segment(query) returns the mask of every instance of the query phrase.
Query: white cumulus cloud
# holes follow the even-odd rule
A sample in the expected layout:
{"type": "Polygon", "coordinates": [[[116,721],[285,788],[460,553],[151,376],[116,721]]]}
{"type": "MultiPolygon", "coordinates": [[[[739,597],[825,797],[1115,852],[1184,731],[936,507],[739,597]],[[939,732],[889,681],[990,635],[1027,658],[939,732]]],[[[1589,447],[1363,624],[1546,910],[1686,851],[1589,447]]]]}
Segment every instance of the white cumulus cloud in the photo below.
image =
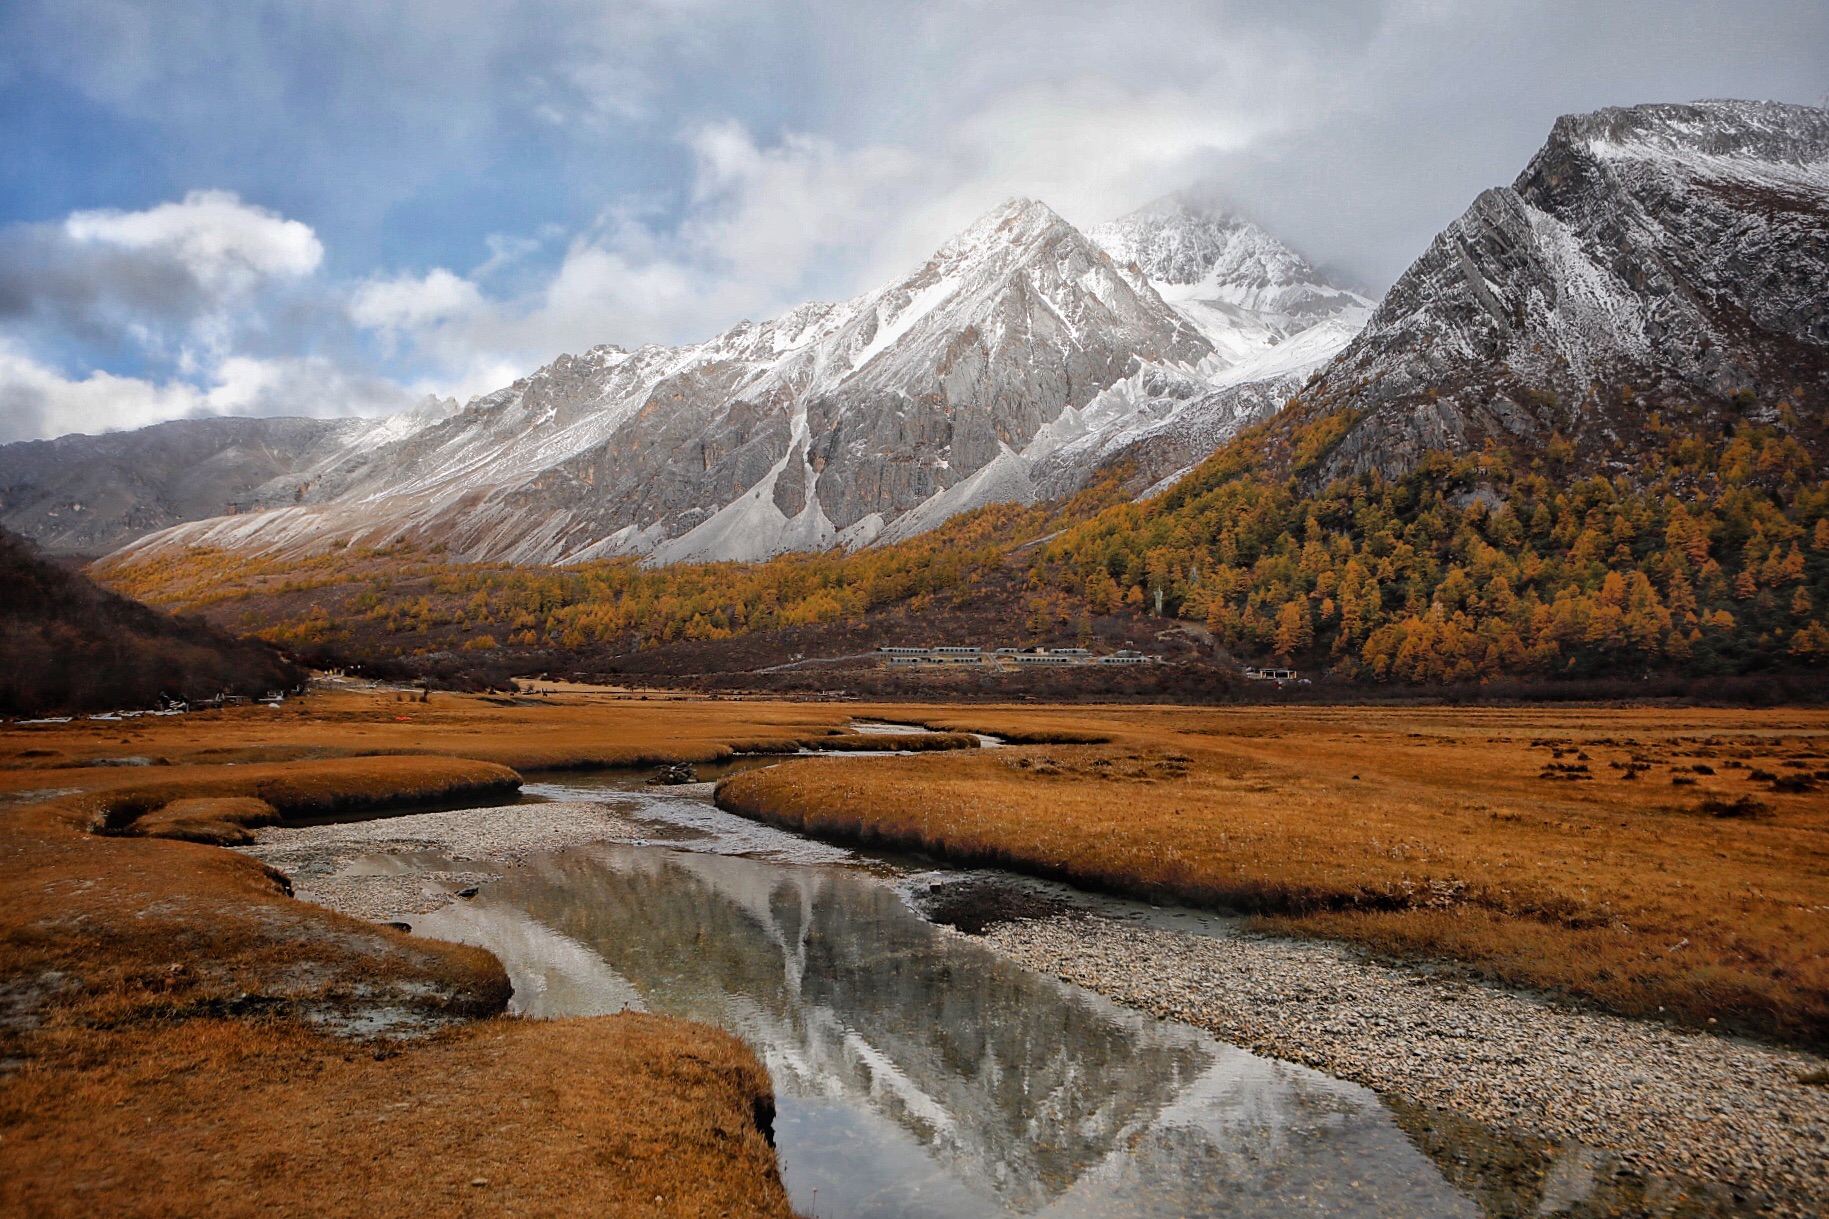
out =
{"type": "Polygon", "coordinates": [[[129,430],[172,419],[227,415],[336,417],[346,415],[383,415],[411,406],[417,394],[384,378],[356,374],[322,357],[285,357],[269,359],[235,356],[219,362],[209,382],[200,386],[177,378],[160,382],[98,370],[72,378],[0,339],[0,442],[68,434],[129,430]]]}
{"type": "Polygon", "coordinates": [[[63,229],[71,241],[170,258],[190,272],[200,284],[217,291],[245,291],[266,277],[297,277],[311,274],[319,268],[325,250],[311,226],[244,202],[233,192],[217,190],[190,191],[181,202],[166,202],[141,211],[93,210],[74,212],[65,219],[63,229]]]}

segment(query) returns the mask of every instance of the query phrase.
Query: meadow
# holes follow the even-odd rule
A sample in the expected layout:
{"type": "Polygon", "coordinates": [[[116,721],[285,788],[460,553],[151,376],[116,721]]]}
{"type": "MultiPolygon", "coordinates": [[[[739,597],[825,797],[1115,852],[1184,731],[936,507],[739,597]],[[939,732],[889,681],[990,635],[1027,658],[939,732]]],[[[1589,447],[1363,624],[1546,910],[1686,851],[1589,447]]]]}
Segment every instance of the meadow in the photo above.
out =
{"type": "Polygon", "coordinates": [[[773,1104],[767,1074],[738,1040],[706,1026],[638,1014],[537,1023],[501,1016],[511,989],[500,964],[484,950],[419,938],[294,900],[285,876],[220,845],[279,818],[513,796],[521,777],[498,758],[523,766],[711,760],[741,745],[827,732],[846,717],[821,709],[700,703],[656,715],[659,705],[464,699],[367,693],[310,696],[276,712],[260,705],[179,717],[0,727],[0,1024],[0,1212],[21,1214],[418,1213],[430,1204],[463,1215],[582,1209],[611,1214],[787,1216],[790,1212],[764,1127],[773,1104]]]}
{"type": "Polygon", "coordinates": [[[1829,1043],[1829,812],[1818,788],[1829,714],[1801,710],[1097,707],[888,705],[691,698],[573,687],[505,696],[328,689],[286,703],[171,716],[0,727],[0,988],[0,1210],[48,1214],[152,1214],[311,1209],[315,1214],[404,1213],[432,1204],[471,1214],[586,1204],[610,1214],[789,1214],[762,1123],[772,1105],[767,1077],[742,1043],[705,1026],[638,1015],[544,1023],[503,1017],[509,983],[493,956],[336,914],[292,899],[285,877],[223,846],[279,818],[510,797],[524,772],[561,767],[656,766],[817,745],[856,746],[852,718],[922,722],[945,733],[993,732],[1011,743],[883,757],[800,759],[731,776],[718,789],[726,808],[827,837],[1036,872],[1096,888],[1245,912],[1270,932],[1344,940],[1374,954],[1453,969],[1624,1013],[1817,1046],[1829,1043]],[[351,1032],[381,1009],[426,1035],[403,1041],[351,1032]]]}
{"type": "Polygon", "coordinates": [[[982,710],[920,716],[936,728],[995,732],[1038,743],[989,752],[869,761],[807,760],[727,777],[717,792],[722,807],[820,837],[919,852],[954,862],[1003,866],[1106,891],[1242,912],[1271,932],[1345,940],[1379,956],[1427,962],[1611,1011],[1810,1044],[1829,1045],[1829,806],[1819,785],[1829,778],[1829,717],[1819,712],[1572,708],[1545,709],[1346,708],[982,710]]]}

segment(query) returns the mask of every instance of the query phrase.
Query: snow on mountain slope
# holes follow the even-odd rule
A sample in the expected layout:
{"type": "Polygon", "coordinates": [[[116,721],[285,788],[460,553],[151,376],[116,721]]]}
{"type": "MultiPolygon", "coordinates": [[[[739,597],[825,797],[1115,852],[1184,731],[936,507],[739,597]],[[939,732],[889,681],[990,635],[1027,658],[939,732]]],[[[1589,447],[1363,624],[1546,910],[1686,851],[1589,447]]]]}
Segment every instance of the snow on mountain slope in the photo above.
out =
{"type": "Polygon", "coordinates": [[[131,431],[0,444],[0,525],[26,536],[51,553],[100,554],[173,524],[234,511],[264,501],[266,483],[312,467],[375,431],[382,423],[365,419],[225,418],[174,421],[131,431]]]}
{"type": "Polygon", "coordinates": [[[1163,299],[1199,326],[1229,368],[1251,361],[1286,338],[1331,319],[1361,325],[1374,306],[1370,300],[1327,282],[1311,265],[1256,224],[1232,214],[1196,192],[1185,192],[1164,197],[1123,217],[1092,229],[1089,233],[1121,266],[1135,267],[1163,299]]]}
{"type": "Polygon", "coordinates": [[[1470,450],[1494,442],[1539,448],[1560,435],[1582,467],[1620,474],[1641,469],[1640,455],[1663,453],[1665,428],[1725,442],[1742,419],[1783,425],[1807,446],[1820,442],[1829,401],[1829,110],[1764,102],[1709,101],[1683,105],[1648,105],[1563,117],[1513,186],[1484,192],[1394,285],[1364,330],[1303,397],[1289,427],[1323,411],[1351,408],[1358,413],[1352,428],[1310,475],[1318,480],[1371,470],[1400,475],[1429,450],[1470,450]]]}
{"type": "Polygon", "coordinates": [[[361,438],[294,481],[268,487],[264,511],[177,526],[133,544],[134,554],[193,544],[286,552],[338,541],[369,545],[406,537],[441,543],[459,558],[552,563],[631,552],[659,561],[757,559],[785,550],[868,541],[907,512],[940,498],[1053,421],[1146,366],[1192,371],[1215,362],[1215,350],[1196,327],[1043,204],[1017,199],[980,219],[901,282],[843,303],[805,305],[769,323],[743,323],[701,345],[628,351],[606,346],[568,357],[451,415],[361,438]]]}

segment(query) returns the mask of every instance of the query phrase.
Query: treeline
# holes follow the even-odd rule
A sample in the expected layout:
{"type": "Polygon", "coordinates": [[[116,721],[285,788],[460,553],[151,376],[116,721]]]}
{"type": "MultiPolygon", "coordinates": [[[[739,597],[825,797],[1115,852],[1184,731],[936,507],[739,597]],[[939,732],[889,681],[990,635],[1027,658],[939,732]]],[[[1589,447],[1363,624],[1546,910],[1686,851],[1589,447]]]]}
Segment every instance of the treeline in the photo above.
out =
{"type": "MultiPolygon", "coordinates": [[[[1557,477],[1557,445],[1524,466],[1517,452],[1498,448],[1457,459],[1432,452],[1402,479],[1366,475],[1305,494],[1298,476],[1270,468],[1254,435],[1243,437],[1150,504],[1118,506],[1054,539],[1032,560],[1033,579],[1071,591],[1100,613],[1122,607],[1202,622],[1237,655],[1304,662],[1352,679],[1434,684],[1479,681],[1507,673],[1578,678],[1631,672],[1740,673],[1829,661],[1829,634],[1822,612],[1829,590],[1829,497],[1809,452],[1780,427],[1748,426],[1718,446],[1671,434],[1659,463],[1607,477],[1557,477]]],[[[1342,431],[1337,416],[1320,419],[1296,443],[1318,452],[1342,431]]]]}
{"type": "Polygon", "coordinates": [[[175,610],[232,613],[234,606],[260,596],[287,603],[282,620],[247,623],[263,637],[297,651],[318,651],[384,634],[410,652],[453,646],[479,652],[503,648],[635,650],[679,641],[724,639],[746,632],[862,619],[870,612],[893,604],[915,613],[966,598],[1004,564],[1012,549],[1119,500],[1116,474],[1066,503],[1040,507],[999,504],[952,520],[939,530],[894,546],[848,554],[787,555],[764,563],[717,563],[648,568],[629,558],[552,568],[453,563],[425,548],[409,544],[378,550],[346,550],[289,559],[256,558],[196,549],[106,569],[100,573],[113,587],[175,610]]]}
{"type": "Polygon", "coordinates": [[[295,687],[305,674],[265,642],[235,638],[201,620],[176,618],[98,587],[86,577],[50,564],[22,539],[0,529],[0,661],[0,714],[14,715],[156,707],[164,699],[191,701],[225,693],[252,696],[295,687]]]}

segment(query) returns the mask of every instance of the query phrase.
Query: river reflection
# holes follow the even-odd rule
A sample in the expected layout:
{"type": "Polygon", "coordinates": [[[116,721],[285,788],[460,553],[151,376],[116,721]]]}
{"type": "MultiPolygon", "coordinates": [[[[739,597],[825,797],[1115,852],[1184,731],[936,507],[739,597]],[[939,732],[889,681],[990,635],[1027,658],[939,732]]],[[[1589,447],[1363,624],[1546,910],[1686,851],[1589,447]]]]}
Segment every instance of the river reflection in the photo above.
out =
{"type": "Polygon", "coordinates": [[[820,1216],[1477,1214],[1405,1139],[1372,1093],[1299,1067],[1259,1058],[1188,1027],[1147,1018],[1017,966],[918,917],[888,885],[852,871],[644,847],[598,847],[539,858],[492,884],[478,897],[417,921],[418,933],[488,946],[506,963],[521,1011],[538,1016],[596,1014],[631,1007],[713,1023],[744,1037],[768,1066],[778,1095],[777,1145],[790,1194],[801,1212],[820,1216]]]}

